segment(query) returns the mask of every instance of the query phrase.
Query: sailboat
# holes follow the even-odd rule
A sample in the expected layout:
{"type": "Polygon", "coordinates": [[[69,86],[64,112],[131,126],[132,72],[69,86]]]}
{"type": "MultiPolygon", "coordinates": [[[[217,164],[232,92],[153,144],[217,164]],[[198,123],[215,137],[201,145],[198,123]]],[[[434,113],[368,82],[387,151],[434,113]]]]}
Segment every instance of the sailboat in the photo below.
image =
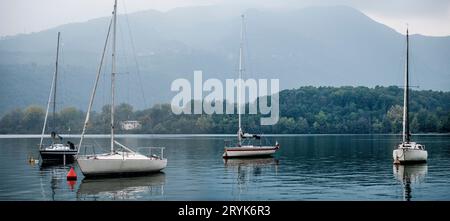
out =
{"type": "Polygon", "coordinates": [[[236,144],[226,143],[224,149],[223,158],[244,157],[255,157],[268,156],[274,154],[280,147],[277,141],[275,145],[263,145],[261,141],[262,136],[255,134],[244,133],[242,129],[241,122],[241,97],[243,66],[243,54],[244,34],[244,30],[245,24],[244,15],[241,15],[242,24],[241,25],[241,34],[239,68],[238,98],[238,102],[237,106],[238,112],[238,123],[237,142],[236,144]]]}
{"type": "Polygon", "coordinates": [[[406,33],[406,57],[404,87],[404,94],[403,117],[403,123],[402,142],[398,146],[393,152],[393,157],[395,165],[396,164],[417,163],[426,162],[428,155],[424,145],[416,143],[411,141],[411,137],[409,125],[409,34],[407,28],[406,33]]]}
{"type": "Polygon", "coordinates": [[[65,144],[62,142],[63,138],[56,132],[56,105],[57,85],[58,69],[58,65],[60,45],[60,32],[58,32],[57,45],[56,60],[56,64],[48,100],[44,123],[42,130],[40,142],[39,147],[39,151],[40,155],[44,162],[47,161],[62,161],[67,162],[73,161],[74,157],[77,153],[77,149],[73,143],[69,141],[65,144]],[[52,130],[51,134],[52,142],[51,144],[47,146],[43,145],[44,135],[47,125],[48,116],[51,103],[53,105],[52,122],[52,130]]]}
{"type": "Polygon", "coordinates": [[[148,173],[153,172],[159,172],[167,166],[167,160],[163,156],[163,147],[149,147],[150,150],[148,155],[142,154],[122,144],[115,140],[114,132],[115,128],[114,115],[115,93],[116,59],[116,35],[117,13],[117,0],[115,0],[114,7],[113,16],[110,23],[102,56],[100,65],[97,74],[93,90],[91,96],[80,140],[79,147],[81,147],[86,130],[88,125],[93,102],[95,95],[108,42],[109,37],[111,33],[111,25],[112,27],[112,62],[111,85],[111,107],[110,111],[111,119],[110,125],[111,129],[110,140],[110,152],[108,153],[88,155],[77,155],[77,162],[84,176],[99,176],[103,175],[112,176],[126,174],[148,173]],[[151,153],[154,148],[160,149],[160,155],[152,154],[151,153]]]}

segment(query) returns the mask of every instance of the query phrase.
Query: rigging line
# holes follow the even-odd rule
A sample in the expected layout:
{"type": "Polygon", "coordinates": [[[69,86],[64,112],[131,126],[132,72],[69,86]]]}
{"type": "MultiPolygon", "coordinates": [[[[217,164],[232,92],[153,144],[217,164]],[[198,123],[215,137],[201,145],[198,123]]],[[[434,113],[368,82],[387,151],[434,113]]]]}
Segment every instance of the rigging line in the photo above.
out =
{"type": "MultiPolygon", "coordinates": [[[[60,49],[59,68],[60,75],[59,76],[61,84],[62,86],[67,80],[66,71],[64,67],[65,66],[64,51],[64,39],[61,35],[60,40],[60,45],[61,45],[60,49]]],[[[68,92],[67,94],[67,90],[65,90],[65,87],[59,87],[60,93],[62,96],[60,97],[67,98],[68,92]]],[[[62,109],[63,109],[65,104],[64,99],[60,99],[59,105],[60,113],[62,109]]]]}
{"type": "Polygon", "coordinates": [[[133,38],[130,26],[130,24],[126,7],[125,1],[123,1],[123,4],[122,4],[124,8],[126,21],[128,27],[128,31],[132,48],[133,55],[135,62],[136,68],[136,72],[138,76],[138,83],[140,87],[144,104],[144,109],[148,107],[149,105],[146,100],[145,97],[145,95],[142,83],[143,82],[141,77],[139,63],[137,59],[134,41],[134,38],[133,38]]]}
{"type": "Polygon", "coordinates": [[[246,50],[244,50],[244,58],[247,58],[243,60],[248,62],[244,63],[247,70],[248,68],[247,75],[248,76],[252,77],[253,70],[250,60],[250,50],[248,38],[247,25],[248,17],[246,14],[246,25],[245,25],[243,30],[244,32],[244,46],[246,50]]]}
{"type": "MultiPolygon", "coordinates": [[[[57,103],[56,101],[56,119],[58,119],[58,112],[61,111],[63,104],[63,99],[60,99],[64,97],[64,91],[61,89],[64,88],[60,85],[64,85],[64,81],[62,73],[63,73],[62,68],[61,68],[63,64],[62,61],[62,42],[63,38],[61,36],[60,39],[60,45],[59,52],[58,71],[58,82],[60,82],[57,93],[59,98],[57,103]]],[[[57,128],[60,129],[62,128],[57,128]]]]}
{"type": "MultiPolygon", "coordinates": [[[[246,16],[246,24],[243,28],[244,36],[243,43],[244,41],[244,48],[247,50],[244,50],[244,63],[246,60],[245,66],[248,71],[245,72],[248,80],[251,77],[256,79],[256,73],[254,73],[253,64],[252,66],[251,60],[251,56],[250,46],[248,38],[248,29],[247,25],[248,21],[248,16],[246,16]]],[[[247,106],[250,112],[250,105],[253,103],[257,104],[259,96],[258,92],[256,95],[256,99],[254,100],[250,100],[250,93],[249,91],[248,97],[248,101],[247,106]]],[[[261,126],[259,123],[258,126],[257,126],[253,128],[262,131],[261,126]]]]}
{"type": "Polygon", "coordinates": [[[406,43],[402,42],[401,48],[398,48],[399,53],[397,54],[398,56],[397,61],[394,67],[394,73],[397,78],[395,80],[394,78],[394,82],[397,84],[395,85],[403,85],[403,75],[398,74],[404,72],[404,65],[406,61],[405,57],[403,53],[404,48],[406,48],[406,43]],[[397,83],[400,82],[402,83],[397,83]]]}
{"type": "MultiPolygon", "coordinates": [[[[410,96],[413,89],[413,86],[411,85],[417,85],[415,76],[414,72],[415,73],[416,68],[414,60],[414,52],[412,49],[412,43],[410,39],[409,44],[409,77],[408,75],[409,81],[409,87],[411,88],[410,91],[410,96]]],[[[412,35],[410,35],[409,37],[411,40],[412,35]]]]}
{"type": "Polygon", "coordinates": [[[55,78],[55,74],[53,74],[51,87],[48,99],[46,113],[44,119],[44,124],[42,130],[40,142],[39,148],[42,148],[43,140],[44,135],[48,118],[48,115],[50,107],[52,95],[54,88],[55,78]]]}
{"type": "MultiPolygon", "coordinates": [[[[109,61],[112,59],[108,56],[106,57],[105,57],[103,65],[105,68],[102,69],[102,73],[100,73],[102,76],[102,84],[103,90],[101,91],[102,95],[101,110],[101,114],[103,114],[103,107],[107,107],[109,109],[107,100],[110,99],[110,94],[107,93],[107,88],[108,84],[107,83],[110,76],[111,75],[105,74],[107,73],[111,73],[111,64],[109,61]]],[[[100,122],[103,127],[101,130],[104,131],[101,133],[107,133],[107,131],[110,125],[109,120],[110,119],[100,118],[103,120],[100,122]]],[[[110,54],[111,45],[111,41],[109,41],[106,50],[105,54],[110,54]]],[[[107,115],[108,117],[108,113],[104,113],[107,115]]]]}
{"type": "MultiPolygon", "coordinates": [[[[417,74],[420,73],[432,73],[433,71],[426,62],[418,62],[422,59],[420,59],[420,55],[416,53],[414,53],[414,41],[410,41],[409,44],[409,49],[410,55],[409,53],[410,67],[410,75],[409,73],[410,87],[413,88],[420,88],[419,82],[424,82],[423,75],[417,74]],[[422,69],[422,72],[420,72],[420,69],[422,69]]],[[[410,34],[410,38],[412,37],[410,34]]],[[[415,90],[419,90],[421,89],[417,89],[415,90]]]]}
{"type": "MultiPolygon", "coordinates": [[[[244,43],[246,50],[244,50],[244,55],[246,59],[243,60],[248,62],[244,64],[247,66],[245,67],[249,70],[246,72],[246,76],[250,78],[254,78],[256,81],[258,76],[255,70],[254,71],[254,66],[252,62],[249,62],[253,60],[252,59],[251,54],[252,54],[248,38],[248,33],[247,24],[244,28],[244,32],[245,36],[244,39],[244,43]]],[[[248,104],[255,102],[258,102],[259,95],[257,92],[256,97],[256,99],[252,101],[250,101],[250,94],[248,95],[249,97],[248,104]]],[[[248,17],[246,17],[247,19],[248,21],[248,17]]]]}
{"type": "MultiPolygon", "coordinates": [[[[105,73],[103,72],[106,72],[107,67],[109,67],[108,58],[105,58],[104,61],[103,66],[106,67],[102,69],[102,73],[101,74],[102,78],[101,83],[102,81],[101,87],[102,85],[101,98],[101,103],[100,108],[101,106],[101,111],[103,111],[103,106],[105,106],[106,102],[106,92],[105,94],[106,88],[106,79],[107,81],[106,77],[107,77],[105,73]]],[[[106,54],[109,54],[109,46],[106,50],[106,54]]]]}
{"type": "MultiPolygon", "coordinates": [[[[60,61],[59,68],[60,76],[59,74],[60,81],[60,85],[67,85],[68,80],[70,80],[69,74],[70,74],[66,67],[65,52],[64,38],[61,34],[60,42],[61,46],[60,47],[60,61]]],[[[70,99],[71,94],[68,88],[69,87],[61,86],[59,89],[61,96],[61,98],[65,98],[63,99],[59,99],[60,102],[56,104],[59,105],[59,115],[61,118],[61,113],[65,108],[69,108],[70,107],[67,101],[65,100],[70,99]]],[[[61,124],[60,130],[70,131],[68,130],[71,129],[69,124],[68,128],[66,128],[62,125],[61,124]]],[[[65,121],[68,119],[61,119],[59,120],[65,121]]],[[[76,106],[72,104],[74,108],[76,106]]]]}
{"type": "MultiPolygon", "coordinates": [[[[251,77],[255,78],[255,80],[257,75],[254,71],[252,63],[250,61],[252,60],[250,55],[252,54],[250,50],[250,46],[248,38],[248,29],[247,25],[243,26],[244,38],[244,46],[246,50],[244,50],[244,61],[248,61],[248,62],[245,63],[245,66],[248,71],[246,71],[246,75],[247,79],[251,77]]],[[[252,101],[250,99],[250,94],[248,94],[248,108],[250,108],[251,103],[255,102],[256,106],[258,104],[259,100],[259,94],[256,94],[256,99],[252,101]]],[[[258,129],[262,135],[262,126],[258,123],[257,126],[253,128],[258,131],[258,129]]],[[[248,23],[248,16],[246,16],[246,24],[248,23]]]]}
{"type": "MultiPolygon", "coordinates": [[[[100,74],[100,78],[98,83],[98,87],[99,89],[97,93],[98,101],[96,105],[95,104],[96,108],[97,106],[98,114],[94,107],[93,109],[94,109],[93,113],[95,113],[97,117],[93,117],[93,119],[98,121],[95,125],[98,123],[100,130],[103,130],[103,126],[105,126],[103,122],[102,114],[103,112],[103,107],[105,106],[106,102],[106,87],[107,77],[105,73],[106,72],[107,72],[109,68],[108,57],[105,57],[103,60],[102,69],[100,74]],[[96,118],[99,117],[98,119],[96,118]]],[[[109,54],[109,41],[108,44],[106,48],[105,54],[109,54]]]]}
{"type": "Polygon", "coordinates": [[[56,101],[57,89],[58,75],[59,61],[60,43],[60,32],[58,32],[57,45],[56,57],[55,74],[55,78],[53,96],[53,103],[52,122],[52,130],[56,132],[56,101]]]}
{"type": "MultiPolygon", "coordinates": [[[[237,78],[235,79],[239,80],[241,77],[241,69],[240,71],[241,65],[241,59],[242,39],[242,32],[243,26],[242,21],[242,17],[240,17],[239,21],[238,19],[239,28],[238,30],[239,36],[238,40],[239,48],[235,49],[237,53],[236,52],[237,56],[238,59],[234,59],[235,64],[234,62],[235,68],[234,66],[235,75],[237,72],[237,78]]],[[[237,92],[235,97],[236,99],[231,103],[229,103],[233,105],[233,110],[234,116],[238,115],[238,118],[239,128],[241,123],[239,119],[240,117],[240,106],[239,102],[240,96],[240,86],[239,82],[237,88],[236,92],[237,92]]],[[[226,102],[230,102],[232,101],[228,101],[226,102]]]]}
{"type": "MultiPolygon", "coordinates": [[[[128,63],[127,52],[126,47],[122,47],[123,49],[123,55],[125,63],[125,70],[127,70],[123,73],[127,75],[126,77],[127,85],[130,85],[129,68],[128,70],[129,65],[128,63]]],[[[123,30],[121,20],[118,20],[118,24],[119,28],[118,31],[119,31],[122,44],[118,46],[123,46],[123,44],[125,41],[123,30]]],[[[130,104],[130,86],[126,87],[126,99],[128,104],[130,104]]]]}

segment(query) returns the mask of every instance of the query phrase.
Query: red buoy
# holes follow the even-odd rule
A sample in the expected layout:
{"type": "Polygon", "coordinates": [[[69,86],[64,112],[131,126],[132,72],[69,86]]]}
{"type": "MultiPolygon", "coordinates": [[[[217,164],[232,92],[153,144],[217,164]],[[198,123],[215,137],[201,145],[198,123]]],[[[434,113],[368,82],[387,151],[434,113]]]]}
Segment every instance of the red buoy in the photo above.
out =
{"type": "Polygon", "coordinates": [[[67,175],[67,180],[76,180],[77,178],[76,172],[74,170],[72,166],[71,168],[67,175]]]}

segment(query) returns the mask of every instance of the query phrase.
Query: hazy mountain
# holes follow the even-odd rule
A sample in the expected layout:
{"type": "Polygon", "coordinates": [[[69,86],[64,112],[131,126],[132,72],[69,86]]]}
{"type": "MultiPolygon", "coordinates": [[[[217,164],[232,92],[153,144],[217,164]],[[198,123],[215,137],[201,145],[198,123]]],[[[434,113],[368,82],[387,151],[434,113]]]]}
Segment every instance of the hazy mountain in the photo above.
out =
{"type": "MultiPolygon", "coordinates": [[[[340,7],[315,7],[286,11],[272,11],[251,9],[246,11],[247,34],[246,47],[246,77],[257,78],[279,78],[282,89],[298,87],[304,85],[327,85],[331,86],[354,85],[370,86],[381,85],[402,85],[404,62],[405,40],[403,35],[384,25],[374,21],[355,9],[340,7]]],[[[147,11],[119,16],[118,44],[119,76],[118,92],[120,101],[130,103],[139,109],[158,102],[169,102],[174,93],[169,90],[171,82],[180,77],[191,79],[195,70],[203,70],[205,78],[235,78],[238,61],[240,22],[239,13],[211,6],[179,8],[168,12],[147,11]],[[135,55],[140,66],[140,77],[136,74],[135,55]]],[[[69,24],[37,33],[13,36],[0,40],[0,97],[0,114],[15,107],[22,107],[32,104],[45,105],[54,69],[57,31],[62,31],[61,74],[58,92],[61,106],[75,106],[86,109],[106,35],[110,18],[100,18],[85,22],[69,24]]],[[[450,90],[450,37],[431,37],[411,35],[411,81],[421,89],[450,90]]],[[[102,77],[96,109],[108,101],[108,74],[102,77]]],[[[106,63],[105,74],[110,70],[110,59],[106,63]]]]}

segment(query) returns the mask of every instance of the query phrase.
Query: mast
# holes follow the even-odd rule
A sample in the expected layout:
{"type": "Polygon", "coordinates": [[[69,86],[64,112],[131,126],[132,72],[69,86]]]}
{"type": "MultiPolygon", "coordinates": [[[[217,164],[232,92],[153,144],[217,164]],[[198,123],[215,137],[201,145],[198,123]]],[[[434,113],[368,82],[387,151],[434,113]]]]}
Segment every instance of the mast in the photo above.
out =
{"type": "Polygon", "coordinates": [[[115,0],[113,15],[113,40],[112,38],[113,43],[112,48],[112,63],[111,84],[111,145],[111,153],[115,152],[114,151],[114,115],[115,95],[115,85],[116,65],[116,32],[117,26],[116,28],[117,22],[117,0],[115,0]]]}
{"type": "Polygon", "coordinates": [[[239,61],[239,69],[238,88],[238,120],[239,124],[238,137],[239,146],[241,146],[241,136],[242,132],[241,123],[241,86],[242,82],[243,64],[243,54],[244,34],[244,16],[242,13],[241,18],[241,37],[240,42],[239,61]]]}
{"type": "Polygon", "coordinates": [[[409,34],[408,29],[407,27],[406,34],[406,59],[405,70],[405,74],[404,85],[405,83],[404,92],[404,98],[403,117],[403,142],[405,143],[409,143],[410,141],[409,119],[409,34]]]}
{"type": "MultiPolygon", "coordinates": [[[[40,142],[39,147],[40,148],[42,147],[44,135],[47,124],[48,115],[53,92],[56,91],[56,81],[58,66],[59,46],[60,32],[58,32],[57,48],[56,65],[56,69],[52,79],[51,87],[48,99],[46,111],[44,120],[44,124],[42,130],[40,142]]],[[[55,103],[54,101],[53,103],[53,120],[55,120],[55,103]]],[[[56,98],[56,93],[55,92],[53,97],[55,102],[56,98]]],[[[54,128],[55,126],[55,122],[53,126],[54,128]]]]}
{"type": "Polygon", "coordinates": [[[57,85],[58,67],[59,55],[60,37],[60,32],[58,32],[57,45],[56,59],[55,66],[54,84],[53,97],[53,114],[52,112],[53,123],[52,128],[53,126],[53,131],[56,132],[56,99],[57,85]]]}

